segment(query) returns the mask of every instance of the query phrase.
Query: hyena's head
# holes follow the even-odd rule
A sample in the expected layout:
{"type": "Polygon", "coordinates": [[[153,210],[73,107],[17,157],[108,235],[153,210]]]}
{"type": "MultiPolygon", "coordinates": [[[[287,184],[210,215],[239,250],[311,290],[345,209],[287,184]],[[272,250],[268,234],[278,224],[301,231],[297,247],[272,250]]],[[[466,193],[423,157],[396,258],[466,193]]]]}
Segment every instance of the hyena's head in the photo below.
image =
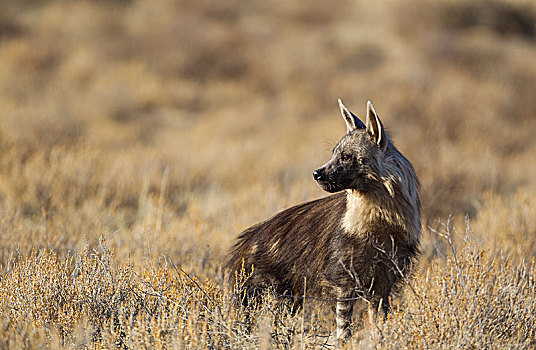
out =
{"type": "Polygon", "coordinates": [[[324,165],[313,172],[314,178],[323,189],[329,192],[337,192],[345,189],[358,191],[364,194],[371,191],[377,191],[379,187],[385,189],[382,179],[385,172],[383,168],[386,155],[394,150],[386,132],[371,102],[367,104],[366,122],[364,123],[344,106],[339,99],[339,106],[347,127],[347,133],[335,147],[331,159],[324,165]]]}

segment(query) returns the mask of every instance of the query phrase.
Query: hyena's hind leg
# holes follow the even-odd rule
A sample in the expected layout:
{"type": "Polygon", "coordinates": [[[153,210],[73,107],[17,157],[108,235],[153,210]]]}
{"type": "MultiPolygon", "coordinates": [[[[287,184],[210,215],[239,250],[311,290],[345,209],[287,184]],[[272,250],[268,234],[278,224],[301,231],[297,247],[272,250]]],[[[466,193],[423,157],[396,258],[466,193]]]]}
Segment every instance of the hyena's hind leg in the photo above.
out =
{"type": "Polygon", "coordinates": [[[261,303],[262,296],[265,291],[262,285],[260,285],[257,277],[252,267],[248,269],[243,266],[247,265],[242,260],[242,266],[234,271],[234,276],[230,276],[231,294],[231,301],[236,309],[238,318],[237,322],[242,325],[247,333],[251,333],[254,323],[255,310],[261,303]]]}
{"type": "Polygon", "coordinates": [[[247,334],[251,334],[252,331],[256,323],[256,314],[260,305],[262,305],[262,298],[265,292],[263,288],[257,288],[250,286],[243,286],[240,288],[235,288],[233,292],[233,303],[237,310],[238,323],[242,325],[243,329],[247,334]]]}

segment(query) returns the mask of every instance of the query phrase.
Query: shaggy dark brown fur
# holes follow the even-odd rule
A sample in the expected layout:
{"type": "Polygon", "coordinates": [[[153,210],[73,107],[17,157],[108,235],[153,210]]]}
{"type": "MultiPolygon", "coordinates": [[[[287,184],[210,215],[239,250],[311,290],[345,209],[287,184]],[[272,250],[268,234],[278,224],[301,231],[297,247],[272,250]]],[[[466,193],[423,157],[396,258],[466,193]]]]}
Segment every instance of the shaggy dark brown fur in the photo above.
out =
{"type": "Polygon", "coordinates": [[[368,301],[376,309],[380,308],[386,313],[389,308],[389,296],[397,286],[403,277],[407,275],[417,254],[420,237],[420,205],[418,193],[419,183],[410,163],[396,148],[389,139],[372,105],[368,104],[366,125],[340,103],[341,112],[347,124],[347,134],[336,147],[329,162],[314,172],[315,179],[327,192],[338,192],[327,197],[295,206],[280,212],[270,219],[245,230],[238,238],[227,266],[233,271],[240,271],[243,267],[249,276],[239,288],[244,305],[269,287],[279,294],[294,297],[296,306],[300,305],[306,279],[307,295],[334,299],[338,336],[341,340],[351,335],[349,329],[354,301],[361,298],[368,301]]]}

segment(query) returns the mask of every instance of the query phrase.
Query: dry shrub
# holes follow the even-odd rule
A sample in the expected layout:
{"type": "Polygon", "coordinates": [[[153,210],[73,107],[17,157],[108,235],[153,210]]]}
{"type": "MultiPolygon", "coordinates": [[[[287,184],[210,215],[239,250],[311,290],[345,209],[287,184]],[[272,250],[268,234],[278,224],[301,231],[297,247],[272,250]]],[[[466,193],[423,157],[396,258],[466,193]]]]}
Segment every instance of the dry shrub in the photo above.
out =
{"type": "Polygon", "coordinates": [[[447,224],[441,232],[436,232],[446,239],[451,252],[446,259],[437,259],[422,269],[416,277],[407,281],[411,286],[403,300],[385,322],[380,322],[377,327],[372,327],[365,333],[366,337],[362,342],[373,342],[384,348],[478,348],[533,348],[536,344],[536,333],[533,327],[536,310],[536,264],[534,260],[528,261],[514,262],[510,255],[500,254],[490,257],[488,252],[479,247],[473,240],[471,230],[467,229],[463,234],[464,242],[458,248],[454,246],[451,229],[447,224]]]}
{"type": "Polygon", "coordinates": [[[170,260],[163,259],[147,269],[140,275],[133,271],[132,264],[127,262],[119,263],[105,243],[101,244],[96,251],[88,248],[76,254],[60,258],[49,250],[34,251],[27,256],[15,257],[7,266],[2,277],[1,301],[5,328],[3,343],[4,347],[14,347],[25,344],[33,347],[36,338],[45,343],[55,338],[63,348],[78,345],[107,347],[122,346],[136,348],[143,346],[163,348],[172,340],[190,344],[214,342],[222,347],[228,341],[214,318],[218,316],[216,305],[223,305],[221,291],[208,281],[203,284],[176,267],[170,260]],[[213,332],[214,336],[207,340],[207,331],[213,332]],[[27,334],[38,334],[27,339],[27,334]]]}
{"type": "MultiPolygon", "coordinates": [[[[0,295],[0,306],[2,310],[3,336],[0,340],[3,347],[25,347],[52,346],[56,347],[89,346],[101,348],[118,347],[134,348],[145,347],[158,348],[177,347],[204,348],[208,347],[227,348],[279,347],[284,348],[313,348],[337,345],[337,341],[331,332],[333,319],[329,309],[333,302],[305,296],[304,310],[291,317],[289,300],[268,293],[252,311],[236,308],[231,290],[221,287],[209,279],[203,281],[187,272],[166,257],[153,261],[138,274],[131,263],[118,261],[103,237],[97,249],[87,248],[76,254],[60,258],[51,251],[41,250],[12,258],[2,272],[0,295]]],[[[459,246],[455,245],[451,226],[444,224],[444,230],[433,233],[445,241],[450,251],[446,258],[437,258],[407,279],[406,294],[396,300],[393,311],[386,320],[377,319],[371,323],[355,321],[356,333],[348,345],[370,348],[443,348],[490,347],[529,348],[536,345],[536,333],[532,326],[536,320],[536,262],[516,262],[509,255],[501,254],[492,258],[473,241],[467,229],[459,246]]],[[[211,280],[222,279],[215,274],[211,280]]]]}

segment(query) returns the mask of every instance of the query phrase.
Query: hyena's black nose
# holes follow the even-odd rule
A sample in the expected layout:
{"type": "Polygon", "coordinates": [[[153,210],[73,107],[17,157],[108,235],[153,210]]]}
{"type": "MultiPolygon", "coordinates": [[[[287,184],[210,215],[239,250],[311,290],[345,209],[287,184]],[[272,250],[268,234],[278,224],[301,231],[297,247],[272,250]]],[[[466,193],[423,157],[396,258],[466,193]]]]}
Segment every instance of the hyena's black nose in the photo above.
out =
{"type": "Polygon", "coordinates": [[[325,175],[324,169],[322,168],[320,168],[313,171],[313,175],[314,179],[318,181],[324,179],[325,175]]]}

